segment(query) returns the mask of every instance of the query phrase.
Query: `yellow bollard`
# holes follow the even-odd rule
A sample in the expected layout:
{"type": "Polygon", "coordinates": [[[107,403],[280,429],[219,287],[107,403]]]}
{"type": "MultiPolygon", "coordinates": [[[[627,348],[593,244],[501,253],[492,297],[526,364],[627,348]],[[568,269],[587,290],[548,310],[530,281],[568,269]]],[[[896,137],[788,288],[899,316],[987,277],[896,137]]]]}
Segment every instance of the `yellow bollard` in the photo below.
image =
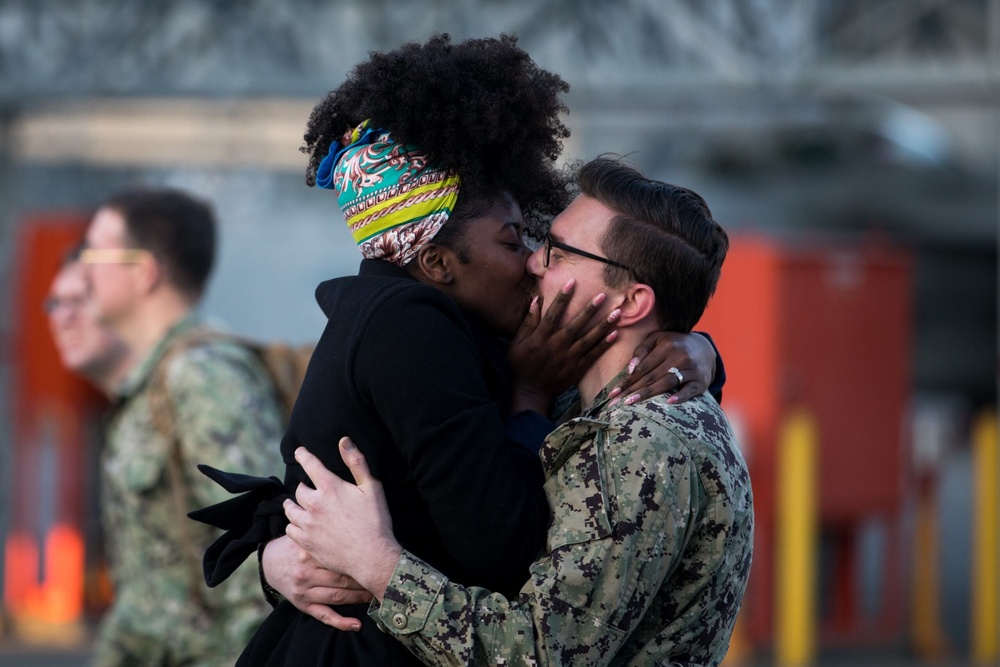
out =
{"type": "Polygon", "coordinates": [[[971,658],[974,663],[980,665],[995,665],[1000,658],[1000,567],[998,563],[1000,543],[1000,487],[998,483],[1000,460],[998,456],[997,417],[995,412],[989,411],[977,419],[973,428],[973,440],[974,508],[973,538],[971,658]]]}
{"type": "Polygon", "coordinates": [[[775,508],[776,532],[775,602],[776,606],[775,632],[777,664],[781,667],[800,667],[812,664],[816,653],[816,628],[818,513],[818,431],[815,421],[805,411],[797,410],[788,415],[780,433],[777,451],[777,483],[775,508]]]}
{"type": "Polygon", "coordinates": [[[914,645],[917,653],[923,660],[931,662],[940,661],[949,651],[940,616],[939,557],[938,541],[939,537],[936,485],[933,477],[928,476],[918,481],[912,572],[912,606],[911,627],[914,645]]]}

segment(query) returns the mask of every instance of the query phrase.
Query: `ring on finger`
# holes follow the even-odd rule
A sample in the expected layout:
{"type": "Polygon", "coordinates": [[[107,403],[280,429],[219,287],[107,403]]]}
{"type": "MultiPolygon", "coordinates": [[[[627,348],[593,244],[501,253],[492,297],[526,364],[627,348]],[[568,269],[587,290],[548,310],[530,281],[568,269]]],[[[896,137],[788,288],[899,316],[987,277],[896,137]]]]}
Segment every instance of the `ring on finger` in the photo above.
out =
{"type": "Polygon", "coordinates": [[[668,368],[668,374],[674,375],[677,380],[678,386],[683,385],[684,381],[683,375],[679,369],[675,367],[668,368]]]}

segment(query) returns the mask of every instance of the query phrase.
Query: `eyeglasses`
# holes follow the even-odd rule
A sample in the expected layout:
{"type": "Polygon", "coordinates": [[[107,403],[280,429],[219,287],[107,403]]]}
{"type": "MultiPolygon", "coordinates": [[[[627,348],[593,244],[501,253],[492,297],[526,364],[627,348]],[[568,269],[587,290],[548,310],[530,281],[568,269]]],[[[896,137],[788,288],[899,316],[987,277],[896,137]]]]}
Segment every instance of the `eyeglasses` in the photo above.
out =
{"type": "Polygon", "coordinates": [[[133,248],[85,248],[80,252],[79,259],[80,262],[87,265],[104,264],[130,264],[139,262],[144,255],[148,254],[148,250],[133,248]]]}
{"type": "Polygon", "coordinates": [[[550,256],[552,248],[554,247],[566,252],[604,263],[627,271],[635,276],[635,272],[629,267],[613,260],[608,259],[557,241],[553,240],[550,235],[546,235],[545,244],[544,267],[548,268],[550,261],[550,256]]]}
{"type": "Polygon", "coordinates": [[[65,308],[73,311],[77,311],[85,307],[87,303],[87,298],[83,296],[64,297],[50,296],[43,301],[43,308],[45,313],[51,315],[61,308],[65,308]]]}

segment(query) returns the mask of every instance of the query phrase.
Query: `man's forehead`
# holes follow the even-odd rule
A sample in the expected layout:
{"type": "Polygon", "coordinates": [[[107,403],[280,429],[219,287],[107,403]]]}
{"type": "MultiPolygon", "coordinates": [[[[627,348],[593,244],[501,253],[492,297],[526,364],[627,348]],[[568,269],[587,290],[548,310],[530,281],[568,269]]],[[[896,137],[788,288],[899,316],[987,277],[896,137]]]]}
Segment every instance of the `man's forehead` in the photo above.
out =
{"type": "Polygon", "coordinates": [[[87,292],[87,286],[85,270],[83,266],[74,262],[74,263],[63,267],[56,276],[52,284],[52,292],[60,294],[72,294],[74,293],[83,294],[87,292]]]}
{"type": "Polygon", "coordinates": [[[93,240],[116,241],[124,239],[125,230],[124,219],[120,213],[114,209],[104,208],[100,208],[95,214],[87,231],[88,240],[93,241],[93,240]]]}
{"type": "Polygon", "coordinates": [[[579,194],[553,221],[550,231],[551,236],[557,240],[581,236],[601,236],[613,217],[615,213],[599,201],[584,194],[579,194]]]}

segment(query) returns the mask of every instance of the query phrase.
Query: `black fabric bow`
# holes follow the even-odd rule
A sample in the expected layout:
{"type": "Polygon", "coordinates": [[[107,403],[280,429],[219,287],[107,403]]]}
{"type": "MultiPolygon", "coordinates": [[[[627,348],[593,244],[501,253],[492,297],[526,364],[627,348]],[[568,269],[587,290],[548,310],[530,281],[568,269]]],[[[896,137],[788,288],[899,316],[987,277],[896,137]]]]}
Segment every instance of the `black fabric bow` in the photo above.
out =
{"type": "Polygon", "coordinates": [[[275,477],[260,477],[221,471],[200,463],[197,469],[231,493],[243,495],[187,513],[192,519],[227,531],[208,547],[203,558],[203,570],[206,583],[210,587],[214,587],[230,576],[260,545],[284,534],[288,521],[281,506],[285,499],[290,497],[281,481],[275,477]]]}

